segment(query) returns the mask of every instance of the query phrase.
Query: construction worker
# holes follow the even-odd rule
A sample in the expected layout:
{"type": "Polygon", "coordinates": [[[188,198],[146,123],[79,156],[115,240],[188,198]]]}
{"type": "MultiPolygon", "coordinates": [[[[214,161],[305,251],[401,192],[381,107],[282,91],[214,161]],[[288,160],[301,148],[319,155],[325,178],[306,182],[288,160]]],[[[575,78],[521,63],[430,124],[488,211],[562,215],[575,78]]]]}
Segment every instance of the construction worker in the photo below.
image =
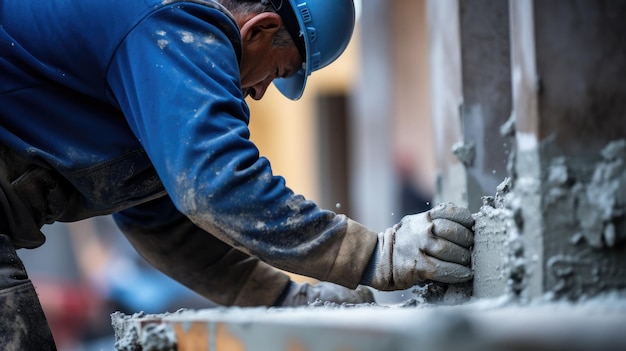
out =
{"type": "Polygon", "coordinates": [[[111,0],[53,1],[3,0],[0,4],[0,223],[0,349],[39,350],[55,348],[35,291],[15,250],[43,245],[42,225],[59,221],[75,221],[94,216],[110,214],[139,253],[155,267],[214,302],[228,306],[297,306],[317,299],[356,303],[373,301],[371,292],[364,285],[383,290],[405,289],[423,281],[462,282],[472,278],[469,262],[473,220],[468,210],[448,204],[423,213],[405,217],[400,223],[379,234],[344,216],[324,209],[291,191],[249,139],[249,111],[245,98],[261,99],[271,81],[288,99],[300,99],[309,75],[333,62],[346,49],[355,23],[353,0],[111,0]],[[292,282],[284,270],[312,277],[324,282],[313,285],[292,282]]]}

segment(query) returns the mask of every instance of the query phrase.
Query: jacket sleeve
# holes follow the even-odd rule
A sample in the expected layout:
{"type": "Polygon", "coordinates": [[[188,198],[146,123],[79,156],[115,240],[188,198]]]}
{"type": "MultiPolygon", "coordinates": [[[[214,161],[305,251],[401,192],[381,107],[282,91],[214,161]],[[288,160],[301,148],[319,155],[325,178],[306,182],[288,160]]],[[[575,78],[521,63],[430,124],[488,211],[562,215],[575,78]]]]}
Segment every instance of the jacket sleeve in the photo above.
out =
{"type": "Polygon", "coordinates": [[[123,233],[140,255],[156,268],[202,296],[216,303],[227,306],[245,306],[272,305],[283,292],[290,279],[286,274],[222,242],[193,224],[187,218],[177,211],[168,197],[164,197],[112,215],[123,233]]]}
{"type": "MultiPolygon", "coordinates": [[[[212,23],[229,20],[218,11],[195,4],[179,4],[157,11],[137,25],[120,46],[111,63],[107,78],[112,94],[126,117],[130,126],[146,150],[176,209],[197,226],[230,246],[277,268],[350,287],[356,287],[376,244],[376,233],[343,216],[321,209],[314,203],[294,193],[287,187],[283,178],[273,174],[268,160],[260,156],[256,147],[249,139],[248,119],[249,111],[240,88],[237,49],[222,29],[212,23]]],[[[194,235],[199,244],[189,243],[198,250],[203,250],[203,241],[194,235]]]]}

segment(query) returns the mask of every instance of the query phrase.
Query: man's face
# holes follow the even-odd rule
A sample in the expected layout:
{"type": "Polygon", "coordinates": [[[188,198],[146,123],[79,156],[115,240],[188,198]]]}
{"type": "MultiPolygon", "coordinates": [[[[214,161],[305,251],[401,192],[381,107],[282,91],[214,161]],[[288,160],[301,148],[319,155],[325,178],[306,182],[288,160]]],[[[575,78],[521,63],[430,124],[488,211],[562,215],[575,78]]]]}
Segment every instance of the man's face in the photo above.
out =
{"type": "Polygon", "coordinates": [[[279,15],[266,12],[246,19],[240,29],[242,37],[243,52],[240,70],[241,85],[245,96],[249,95],[256,100],[260,100],[268,87],[274,79],[289,77],[293,75],[302,68],[302,60],[296,47],[276,47],[272,46],[272,40],[282,23],[279,15]]]}
{"type": "Polygon", "coordinates": [[[241,67],[241,83],[245,96],[249,95],[256,100],[260,100],[263,96],[267,88],[275,78],[284,78],[289,77],[296,73],[302,66],[302,61],[299,53],[296,47],[284,48],[269,47],[254,53],[246,53],[245,47],[241,67]]]}

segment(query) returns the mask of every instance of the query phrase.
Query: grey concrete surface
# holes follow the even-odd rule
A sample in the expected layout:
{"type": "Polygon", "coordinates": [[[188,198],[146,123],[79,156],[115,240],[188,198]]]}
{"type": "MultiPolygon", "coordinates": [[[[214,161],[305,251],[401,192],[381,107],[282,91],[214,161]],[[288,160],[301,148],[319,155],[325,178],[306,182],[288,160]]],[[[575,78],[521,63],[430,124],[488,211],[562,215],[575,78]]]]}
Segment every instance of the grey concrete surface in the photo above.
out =
{"type": "Polygon", "coordinates": [[[348,350],[360,351],[379,350],[407,351],[412,350],[448,351],[461,350],[622,350],[626,348],[626,333],[622,332],[626,321],[626,301],[623,297],[613,295],[576,304],[545,302],[521,305],[505,298],[487,299],[458,306],[439,306],[424,304],[409,307],[360,305],[351,307],[323,304],[309,307],[282,309],[252,308],[237,308],[184,311],[161,315],[112,315],[112,321],[116,330],[118,350],[136,350],[149,344],[151,350],[169,350],[153,346],[187,342],[191,335],[184,333],[199,325],[209,341],[206,345],[197,345],[197,350],[221,351],[219,338],[228,336],[231,350],[268,351],[295,350],[321,351],[348,350]]]}

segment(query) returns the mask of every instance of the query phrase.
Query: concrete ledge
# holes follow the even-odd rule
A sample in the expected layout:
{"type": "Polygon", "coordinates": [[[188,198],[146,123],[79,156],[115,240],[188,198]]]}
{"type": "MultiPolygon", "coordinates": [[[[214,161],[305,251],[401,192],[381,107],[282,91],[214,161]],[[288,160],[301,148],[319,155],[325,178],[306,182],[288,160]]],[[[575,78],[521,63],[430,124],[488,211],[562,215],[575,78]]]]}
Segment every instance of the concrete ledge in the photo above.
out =
{"type": "Polygon", "coordinates": [[[328,305],[316,307],[286,309],[262,308],[221,308],[202,310],[182,310],[176,313],[156,315],[137,314],[130,316],[119,313],[112,314],[118,350],[143,350],[278,351],[285,350],[304,351],[436,350],[626,350],[626,299],[614,297],[593,300],[582,303],[536,303],[528,305],[513,304],[503,298],[452,306],[419,305],[414,307],[362,306],[347,307],[328,305]]]}

